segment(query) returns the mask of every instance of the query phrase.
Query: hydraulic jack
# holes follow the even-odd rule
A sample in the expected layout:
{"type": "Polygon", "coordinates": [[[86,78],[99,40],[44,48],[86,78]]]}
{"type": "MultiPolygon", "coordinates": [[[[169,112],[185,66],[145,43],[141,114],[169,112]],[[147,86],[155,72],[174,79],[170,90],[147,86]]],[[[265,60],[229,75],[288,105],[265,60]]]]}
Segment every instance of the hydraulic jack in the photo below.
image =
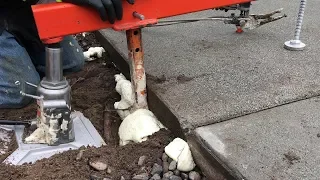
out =
{"type": "Polygon", "coordinates": [[[52,131],[46,141],[50,145],[55,145],[62,144],[74,141],[75,138],[74,135],[73,123],[70,117],[71,111],[71,98],[70,91],[71,93],[71,88],[67,80],[63,75],[62,62],[62,49],[60,48],[60,44],[57,42],[52,44],[48,44],[46,48],[46,75],[40,83],[38,89],[38,93],[42,98],[38,100],[38,111],[37,109],[38,117],[38,121],[41,122],[47,126],[49,126],[49,132],[52,131]]]}
{"type": "Polygon", "coordinates": [[[49,41],[43,41],[46,45],[45,52],[46,50],[46,62],[45,77],[43,78],[38,86],[27,82],[21,85],[20,81],[15,84],[21,86],[21,95],[37,99],[37,106],[38,104],[36,123],[38,128],[36,131],[24,140],[28,143],[38,143],[52,145],[57,145],[72,142],[75,138],[73,126],[73,123],[70,117],[71,113],[71,108],[70,97],[71,88],[67,80],[63,75],[62,60],[62,50],[59,43],[63,38],[56,38],[49,41]],[[32,95],[24,93],[24,85],[34,86],[37,90],[37,95],[32,95]]]}

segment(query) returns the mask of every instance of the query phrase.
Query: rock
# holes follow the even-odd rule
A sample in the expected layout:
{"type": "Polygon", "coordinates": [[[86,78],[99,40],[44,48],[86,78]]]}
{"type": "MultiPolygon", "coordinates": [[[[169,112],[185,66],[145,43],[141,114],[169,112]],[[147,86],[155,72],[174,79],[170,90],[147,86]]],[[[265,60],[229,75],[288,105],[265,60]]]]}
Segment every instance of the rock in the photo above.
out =
{"type": "Polygon", "coordinates": [[[113,180],[110,178],[103,178],[103,180],[113,180]]]}
{"type": "Polygon", "coordinates": [[[168,157],[166,153],[163,153],[162,157],[162,161],[165,162],[169,161],[168,160],[168,157]]]}
{"type": "Polygon", "coordinates": [[[161,180],[161,178],[159,174],[156,174],[152,176],[150,180],[161,180]]]}
{"type": "Polygon", "coordinates": [[[141,166],[140,170],[138,172],[144,173],[142,172],[147,172],[147,171],[145,166],[141,166]]]}
{"type": "Polygon", "coordinates": [[[174,175],[170,177],[169,180],[181,180],[183,179],[179,176],[174,175]]]}
{"type": "Polygon", "coordinates": [[[104,178],[98,176],[93,174],[92,174],[88,177],[90,177],[90,180],[103,180],[104,178]]]}
{"type": "Polygon", "coordinates": [[[163,171],[163,170],[162,166],[161,166],[156,163],[153,165],[152,171],[151,169],[151,174],[154,175],[155,174],[159,174],[160,175],[163,171]]]}
{"type": "Polygon", "coordinates": [[[163,178],[169,178],[175,174],[171,171],[169,171],[163,175],[163,178]]]}
{"type": "Polygon", "coordinates": [[[149,175],[147,173],[144,173],[137,175],[132,178],[132,180],[148,180],[149,179],[149,175]]]}
{"type": "Polygon", "coordinates": [[[194,171],[191,171],[189,174],[189,179],[192,180],[201,180],[201,177],[199,173],[194,171]]]}
{"type": "Polygon", "coordinates": [[[177,162],[175,161],[171,161],[171,163],[169,165],[169,170],[171,170],[171,171],[175,170],[177,166],[177,162]]]}
{"type": "Polygon", "coordinates": [[[168,157],[168,162],[170,163],[174,160],[172,158],[168,157]]]}
{"type": "Polygon", "coordinates": [[[174,169],[174,175],[179,176],[180,176],[180,171],[176,169],[175,171],[174,169]]]}
{"type": "Polygon", "coordinates": [[[141,156],[138,161],[138,165],[141,166],[143,165],[147,157],[145,156],[141,156]]]}
{"type": "Polygon", "coordinates": [[[110,174],[112,173],[112,168],[110,167],[107,168],[107,173],[110,174]]]}
{"type": "Polygon", "coordinates": [[[166,161],[164,161],[163,164],[163,172],[165,173],[169,171],[169,163],[166,161]]]}
{"type": "Polygon", "coordinates": [[[79,160],[77,161],[81,160],[81,159],[83,155],[84,150],[80,150],[76,157],[76,160],[79,160]]]}
{"type": "Polygon", "coordinates": [[[120,180],[126,180],[122,175],[120,180]]]}
{"type": "Polygon", "coordinates": [[[188,179],[189,175],[188,177],[188,174],[184,173],[181,173],[182,180],[183,179],[188,179]]]}
{"type": "Polygon", "coordinates": [[[141,166],[140,169],[139,173],[140,172],[147,172],[146,169],[146,167],[145,166],[141,166]]]}
{"type": "Polygon", "coordinates": [[[107,164],[104,163],[99,161],[90,161],[89,164],[90,166],[99,171],[103,171],[107,169],[107,164]]]}
{"type": "Polygon", "coordinates": [[[159,158],[157,158],[157,164],[163,166],[163,161],[159,158]]]}

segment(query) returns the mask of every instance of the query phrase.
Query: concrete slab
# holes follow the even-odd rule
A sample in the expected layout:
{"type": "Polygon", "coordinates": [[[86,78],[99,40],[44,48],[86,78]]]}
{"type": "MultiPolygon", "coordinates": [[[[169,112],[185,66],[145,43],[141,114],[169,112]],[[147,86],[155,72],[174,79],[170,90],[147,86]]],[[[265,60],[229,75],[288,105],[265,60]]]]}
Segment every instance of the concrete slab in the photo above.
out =
{"type": "MultiPolygon", "coordinates": [[[[151,81],[148,85],[164,102],[178,118],[183,128],[191,128],[223,121],[239,116],[320,94],[320,62],[318,57],[320,38],[319,28],[320,24],[318,17],[320,17],[320,1],[308,1],[306,10],[301,39],[307,46],[304,52],[291,52],[284,49],[283,45],[285,41],[292,39],[300,0],[288,1],[269,0],[255,2],[251,13],[259,13],[268,12],[283,7],[288,18],[279,21],[240,35],[235,33],[235,27],[217,22],[201,22],[179,25],[144,29],[143,34],[146,70],[151,81]]],[[[125,33],[111,30],[103,30],[102,33],[123,57],[127,58],[127,51],[125,33]]],[[[210,10],[188,15],[179,16],[174,18],[197,17],[207,17],[224,13],[210,10]]]]}
{"type": "Polygon", "coordinates": [[[203,127],[197,128],[196,132],[214,152],[216,155],[232,168],[237,170],[246,178],[250,180],[315,180],[320,178],[320,155],[319,151],[320,143],[320,112],[320,97],[310,99],[297,102],[267,110],[245,116],[231,120],[203,127]]]}

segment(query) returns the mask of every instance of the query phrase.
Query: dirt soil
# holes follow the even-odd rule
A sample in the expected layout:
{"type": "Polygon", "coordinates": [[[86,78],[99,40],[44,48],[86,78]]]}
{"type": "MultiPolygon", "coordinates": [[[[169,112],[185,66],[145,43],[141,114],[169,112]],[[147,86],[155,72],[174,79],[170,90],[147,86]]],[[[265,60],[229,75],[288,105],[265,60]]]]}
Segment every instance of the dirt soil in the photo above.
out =
{"type": "Polygon", "coordinates": [[[14,133],[15,132],[11,131],[8,132],[2,129],[0,129],[0,134],[5,135],[7,135],[8,136],[4,138],[0,138],[0,162],[1,162],[6,159],[6,157],[14,151],[15,151],[17,147],[17,143],[13,140],[16,138],[14,133]]]}
{"type": "MultiPolygon", "coordinates": [[[[118,137],[117,132],[121,121],[113,107],[114,102],[119,101],[120,97],[115,90],[115,86],[114,75],[119,72],[108,59],[107,53],[101,58],[91,62],[87,62],[83,70],[74,74],[66,75],[72,87],[72,106],[74,110],[81,111],[86,117],[90,119],[95,127],[109,145],[98,148],[84,148],[83,154],[80,160],[75,159],[81,150],[73,150],[52,156],[51,158],[38,161],[34,164],[27,164],[20,166],[12,166],[0,164],[0,179],[17,180],[30,180],[39,179],[43,180],[56,179],[80,180],[85,179],[99,179],[108,178],[116,180],[120,180],[122,175],[125,179],[131,179],[134,175],[146,172],[150,172],[153,164],[157,162],[161,157],[165,146],[173,139],[169,131],[162,130],[150,137],[149,140],[140,144],[130,144],[123,147],[118,146],[118,137]],[[107,170],[99,171],[92,168],[88,163],[97,160],[108,165],[107,170]],[[147,157],[144,165],[138,166],[137,162],[142,155],[147,157]],[[104,130],[104,124],[111,126],[104,130]]],[[[0,111],[0,119],[22,120],[35,118],[36,112],[36,104],[33,103],[23,109],[13,110],[8,109],[0,111]]],[[[93,34],[88,34],[85,38],[81,35],[77,35],[77,39],[85,52],[89,47],[100,46],[93,34]]],[[[0,157],[0,161],[12,152],[12,147],[9,153],[0,157]]]]}

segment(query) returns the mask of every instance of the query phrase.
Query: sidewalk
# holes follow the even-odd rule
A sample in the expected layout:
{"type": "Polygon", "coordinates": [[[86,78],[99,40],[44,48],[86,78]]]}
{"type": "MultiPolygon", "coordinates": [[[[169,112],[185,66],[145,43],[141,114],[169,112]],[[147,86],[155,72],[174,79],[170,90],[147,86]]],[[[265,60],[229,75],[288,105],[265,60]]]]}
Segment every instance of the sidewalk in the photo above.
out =
{"type": "Polygon", "coordinates": [[[250,180],[315,180],[320,178],[320,154],[319,150],[320,144],[320,97],[310,99],[297,102],[260,112],[223,122],[203,127],[197,128],[196,132],[219,158],[232,169],[238,171],[245,177],[250,180]]]}
{"type": "MultiPolygon", "coordinates": [[[[307,49],[302,52],[290,52],[283,49],[283,43],[293,37],[295,21],[299,3],[286,3],[273,0],[268,1],[259,1],[254,4],[252,13],[257,12],[268,12],[281,7],[285,8],[285,12],[289,17],[279,21],[240,35],[234,33],[235,27],[218,23],[202,22],[164,27],[143,29],[143,39],[145,55],[146,72],[151,77],[158,80],[148,84],[178,116],[183,127],[196,127],[210,124],[257,111],[320,94],[320,80],[319,71],[320,63],[317,53],[320,49],[320,36],[319,32],[320,22],[317,20],[320,14],[316,7],[320,6],[319,2],[310,1],[307,7],[302,34],[302,39],[307,45],[307,49]]],[[[123,56],[127,57],[126,41],[124,32],[115,32],[111,30],[106,30],[101,32],[123,56]]],[[[207,11],[183,16],[187,17],[203,17],[213,15],[216,11],[207,11]]]]}

